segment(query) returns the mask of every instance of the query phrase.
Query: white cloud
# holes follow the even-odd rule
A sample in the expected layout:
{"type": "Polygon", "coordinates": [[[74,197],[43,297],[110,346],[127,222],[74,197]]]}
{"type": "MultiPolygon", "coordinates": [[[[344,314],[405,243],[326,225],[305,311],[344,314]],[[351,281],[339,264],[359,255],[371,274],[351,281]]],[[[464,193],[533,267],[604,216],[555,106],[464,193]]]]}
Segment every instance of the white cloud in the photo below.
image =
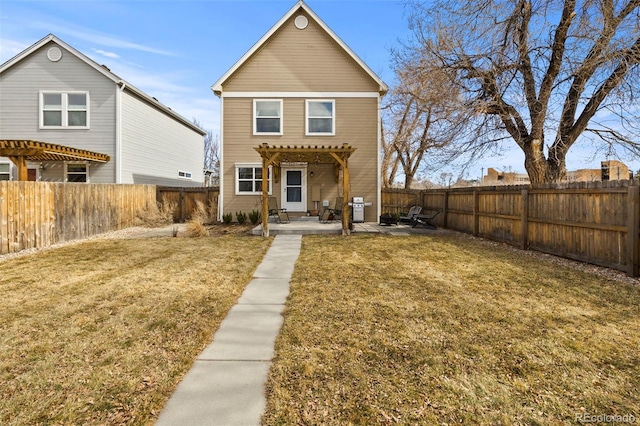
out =
{"type": "Polygon", "coordinates": [[[117,53],[111,52],[106,51],[101,49],[92,49],[94,52],[102,56],[109,58],[116,59],[120,58],[120,57],[117,53]]]}

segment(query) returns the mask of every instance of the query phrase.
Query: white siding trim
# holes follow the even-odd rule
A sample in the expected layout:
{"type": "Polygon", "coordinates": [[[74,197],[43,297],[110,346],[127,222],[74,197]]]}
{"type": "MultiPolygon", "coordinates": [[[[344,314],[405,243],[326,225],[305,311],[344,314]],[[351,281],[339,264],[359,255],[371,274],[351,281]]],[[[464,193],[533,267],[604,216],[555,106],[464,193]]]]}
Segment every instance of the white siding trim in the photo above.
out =
{"type": "Polygon", "coordinates": [[[223,92],[219,97],[238,98],[379,98],[380,94],[377,92],[223,92]]]}
{"type": "Polygon", "coordinates": [[[381,194],[382,160],[381,156],[382,148],[382,144],[381,137],[382,139],[381,126],[381,115],[380,111],[381,105],[381,96],[378,96],[377,105],[377,115],[378,113],[377,122],[378,122],[377,129],[377,190],[377,210],[376,217],[380,218],[381,214],[381,194]]]}
{"type": "Polygon", "coordinates": [[[219,172],[218,195],[218,221],[222,221],[224,219],[222,217],[224,213],[223,209],[224,207],[224,157],[224,99],[220,97],[220,157],[219,172]]]}
{"type": "Polygon", "coordinates": [[[121,81],[120,84],[116,84],[116,118],[115,129],[116,133],[115,138],[115,183],[119,184],[122,183],[122,93],[126,86],[126,82],[121,81]]]}

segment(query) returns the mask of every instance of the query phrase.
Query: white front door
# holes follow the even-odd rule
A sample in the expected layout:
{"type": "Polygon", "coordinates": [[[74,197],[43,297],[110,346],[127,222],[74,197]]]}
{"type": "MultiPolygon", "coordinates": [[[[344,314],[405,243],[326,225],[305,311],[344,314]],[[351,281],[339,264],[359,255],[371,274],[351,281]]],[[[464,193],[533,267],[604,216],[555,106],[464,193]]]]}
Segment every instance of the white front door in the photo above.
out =
{"type": "Polygon", "coordinates": [[[306,187],[306,168],[282,168],[283,176],[281,208],[285,208],[290,212],[307,212],[306,187]]]}

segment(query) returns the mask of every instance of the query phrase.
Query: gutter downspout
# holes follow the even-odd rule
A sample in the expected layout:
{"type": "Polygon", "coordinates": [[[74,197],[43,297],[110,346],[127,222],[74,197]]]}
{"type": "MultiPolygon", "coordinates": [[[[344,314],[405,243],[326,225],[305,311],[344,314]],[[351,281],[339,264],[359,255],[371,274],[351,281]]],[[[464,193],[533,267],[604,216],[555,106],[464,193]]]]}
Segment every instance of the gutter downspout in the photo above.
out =
{"type": "Polygon", "coordinates": [[[222,221],[224,201],[224,135],[224,98],[222,92],[222,88],[218,93],[212,86],[212,90],[215,96],[217,96],[220,100],[220,153],[219,176],[219,185],[218,208],[218,216],[217,220],[220,222],[222,221]]]}
{"type": "Polygon", "coordinates": [[[122,184],[122,93],[126,87],[126,82],[120,80],[117,84],[118,88],[116,92],[116,124],[115,129],[116,133],[115,138],[115,162],[116,160],[115,180],[117,184],[122,184]]]}

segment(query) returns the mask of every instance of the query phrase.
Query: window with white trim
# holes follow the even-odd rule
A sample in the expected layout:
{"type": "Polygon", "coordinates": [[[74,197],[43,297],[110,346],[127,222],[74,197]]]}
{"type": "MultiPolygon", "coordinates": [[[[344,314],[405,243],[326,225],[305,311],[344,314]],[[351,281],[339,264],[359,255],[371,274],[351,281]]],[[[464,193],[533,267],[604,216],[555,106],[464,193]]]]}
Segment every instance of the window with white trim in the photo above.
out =
{"type": "Polygon", "coordinates": [[[89,92],[62,92],[44,91],[40,93],[40,128],[89,128],[89,92]]]}
{"type": "Polygon", "coordinates": [[[0,163],[0,181],[7,181],[11,180],[11,164],[9,163],[0,163]]]}
{"type": "Polygon", "coordinates": [[[253,101],[254,113],[254,135],[283,135],[283,130],[282,122],[283,114],[283,103],[281,99],[256,99],[253,101]]]}
{"type": "Polygon", "coordinates": [[[190,172],[182,171],[178,171],[178,177],[182,179],[186,179],[191,180],[192,178],[192,173],[190,172]]]}
{"type": "Polygon", "coordinates": [[[306,100],[306,135],[335,135],[335,100],[306,100]]]}
{"type": "MultiPolygon", "coordinates": [[[[262,165],[258,163],[254,164],[251,163],[247,164],[235,164],[236,176],[236,195],[262,195],[262,165]]],[[[271,184],[271,167],[269,167],[267,182],[268,180],[268,193],[271,194],[272,185],[271,184]]]]}
{"type": "Polygon", "coordinates": [[[85,183],[89,181],[88,168],[88,163],[65,163],[65,182],[85,183]]]}

